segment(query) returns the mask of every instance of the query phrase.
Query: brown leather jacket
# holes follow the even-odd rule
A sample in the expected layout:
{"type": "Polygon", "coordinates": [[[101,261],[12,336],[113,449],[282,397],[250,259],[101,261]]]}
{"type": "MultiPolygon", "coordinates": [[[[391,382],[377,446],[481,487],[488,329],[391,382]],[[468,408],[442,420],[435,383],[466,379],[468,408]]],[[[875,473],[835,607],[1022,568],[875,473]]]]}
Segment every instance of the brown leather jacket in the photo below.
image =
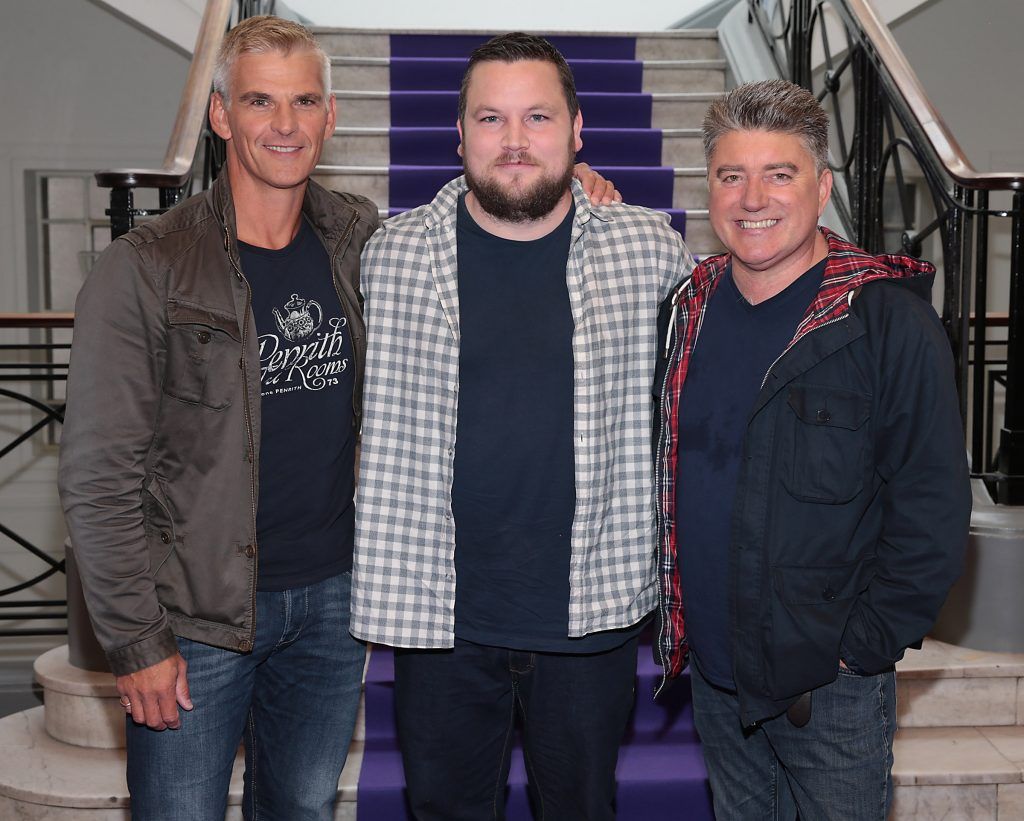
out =
{"type": "MultiPolygon", "coordinates": [[[[97,261],[78,297],[59,470],[60,494],[93,625],[114,673],[123,675],[158,662],[176,652],[175,635],[242,652],[250,651],[254,634],[257,565],[256,518],[260,432],[260,365],[249,287],[240,270],[230,188],[225,174],[209,189],[114,241],[97,261]]],[[[354,421],[358,428],[365,345],[359,286],[359,252],[378,224],[377,207],[363,197],[329,192],[310,181],[302,207],[330,255],[337,290],[350,325],[355,361],[354,421]]]]}

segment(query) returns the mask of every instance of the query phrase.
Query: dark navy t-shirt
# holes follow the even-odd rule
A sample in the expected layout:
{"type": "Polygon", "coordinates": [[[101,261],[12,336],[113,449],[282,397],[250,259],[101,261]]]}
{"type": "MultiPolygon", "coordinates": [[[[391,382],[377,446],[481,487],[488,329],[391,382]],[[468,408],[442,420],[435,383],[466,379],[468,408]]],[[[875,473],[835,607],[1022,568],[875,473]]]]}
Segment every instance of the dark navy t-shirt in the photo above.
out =
{"type": "Polygon", "coordinates": [[[257,327],[261,370],[261,428],[257,525],[258,557],[258,590],[280,590],[312,584],[351,569],[354,526],[353,356],[348,324],[335,287],[327,251],[305,219],[295,239],[284,249],[272,250],[239,243],[242,268],[252,290],[252,310],[257,327]]]}
{"type": "Polygon", "coordinates": [[[618,646],[630,637],[629,631],[612,631],[575,639],[568,638],[570,540],[575,508],[573,429],[573,320],[565,278],[573,211],[549,235],[533,241],[510,241],[485,232],[471,217],[462,199],[459,205],[457,229],[460,343],[459,388],[452,505],[456,526],[456,636],[470,642],[532,651],[593,652],[618,646]]]}
{"type": "Polygon", "coordinates": [[[824,259],[779,294],[756,305],[749,304],[739,291],[728,267],[709,301],[689,365],[680,402],[676,521],[679,563],[688,639],[703,676],[718,686],[734,689],[729,631],[729,547],[733,507],[747,425],[766,373],[787,346],[822,282],[825,264],[824,259]]]}

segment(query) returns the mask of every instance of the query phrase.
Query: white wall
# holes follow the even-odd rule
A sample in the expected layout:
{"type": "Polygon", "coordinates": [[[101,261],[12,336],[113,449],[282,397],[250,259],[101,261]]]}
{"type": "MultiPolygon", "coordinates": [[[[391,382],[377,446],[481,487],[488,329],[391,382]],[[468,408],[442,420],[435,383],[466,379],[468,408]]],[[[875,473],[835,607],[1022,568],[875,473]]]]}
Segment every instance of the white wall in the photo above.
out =
{"type": "Polygon", "coordinates": [[[541,30],[640,31],[665,29],[705,4],[705,0],[646,0],[632,3],[607,0],[585,4],[564,2],[556,4],[546,0],[523,0],[510,4],[482,2],[425,2],[421,0],[390,0],[385,3],[343,3],[336,0],[287,0],[288,6],[317,25],[365,28],[432,28],[504,30],[541,30]]]}
{"type": "MultiPolygon", "coordinates": [[[[187,58],[87,0],[4,1],[0,33],[0,109],[3,113],[0,149],[0,310],[21,312],[36,308],[35,272],[30,270],[26,210],[26,171],[35,170],[77,169],[89,172],[116,166],[152,166],[160,164],[188,68],[187,58]]],[[[0,461],[0,521],[58,557],[62,552],[63,531],[54,484],[55,449],[35,443],[22,445],[0,461]]],[[[6,538],[0,535],[0,588],[35,575],[43,566],[6,538]]],[[[0,407],[0,446],[25,429],[25,415],[5,399],[0,407]]],[[[49,596],[63,597],[63,576],[57,575],[48,586],[49,596]]],[[[25,333],[0,330],[0,341],[25,341],[25,333]]],[[[17,643],[4,640],[5,659],[17,643]]]]}

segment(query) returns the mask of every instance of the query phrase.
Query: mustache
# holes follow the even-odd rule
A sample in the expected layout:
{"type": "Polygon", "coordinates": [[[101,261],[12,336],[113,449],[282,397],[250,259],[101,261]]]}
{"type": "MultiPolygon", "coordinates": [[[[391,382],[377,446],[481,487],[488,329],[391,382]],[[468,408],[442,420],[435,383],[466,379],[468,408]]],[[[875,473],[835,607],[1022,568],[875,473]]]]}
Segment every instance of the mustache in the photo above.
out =
{"type": "Polygon", "coordinates": [[[493,165],[498,165],[510,163],[518,163],[528,165],[537,165],[536,160],[526,151],[518,151],[516,152],[506,152],[494,161],[493,165]]]}

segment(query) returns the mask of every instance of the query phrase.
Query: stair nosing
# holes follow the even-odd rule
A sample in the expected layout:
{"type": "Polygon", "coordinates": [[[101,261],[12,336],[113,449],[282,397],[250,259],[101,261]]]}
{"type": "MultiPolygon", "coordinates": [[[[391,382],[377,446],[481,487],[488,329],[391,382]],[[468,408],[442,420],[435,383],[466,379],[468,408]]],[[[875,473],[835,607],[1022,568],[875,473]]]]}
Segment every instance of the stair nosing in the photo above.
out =
{"type": "MultiPolygon", "coordinates": [[[[644,68],[651,68],[656,70],[675,69],[726,69],[729,63],[724,59],[684,59],[662,60],[649,59],[637,60],[625,60],[620,62],[641,62],[644,68]]],[[[331,66],[357,66],[390,67],[393,59],[410,59],[408,58],[374,57],[330,56],[331,66]]],[[[433,59],[443,59],[464,60],[464,58],[454,57],[452,58],[421,58],[426,60],[433,59]]],[[[582,58],[581,62],[594,61],[594,58],[582,58]]],[[[570,58],[569,63],[575,62],[570,58]]]]}
{"type": "MultiPolygon", "coordinates": [[[[679,29],[646,31],[546,30],[536,30],[524,32],[549,37],[596,37],[672,39],[719,39],[717,29],[679,29]]],[[[502,33],[495,29],[440,29],[360,28],[317,26],[310,26],[309,29],[315,36],[345,34],[390,35],[396,34],[403,35],[413,34],[418,35],[457,36],[468,35],[494,35],[502,33]]]]}
{"type": "MultiPolygon", "coordinates": [[[[651,97],[653,101],[708,102],[724,97],[726,91],[720,92],[635,92],[635,94],[644,94],[651,97]]],[[[391,91],[373,90],[374,91],[362,90],[334,89],[332,93],[335,98],[367,99],[390,99],[391,91]]],[[[458,89],[437,89],[433,90],[422,90],[422,93],[435,93],[458,94],[458,89]]],[[[578,92],[582,95],[603,93],[610,95],[623,95],[630,94],[630,92],[578,92]]],[[[420,91],[398,92],[399,93],[421,93],[420,91]]]]}
{"type": "MultiPolygon", "coordinates": [[[[314,173],[318,173],[379,175],[388,174],[392,166],[358,166],[346,165],[318,164],[314,173]]],[[[706,176],[706,167],[673,167],[674,176],[706,176]]],[[[423,168],[436,167],[453,168],[458,166],[454,165],[420,165],[414,166],[423,168]]],[[[599,165],[603,168],[612,169],[617,166],[599,165]]],[[[631,168],[642,168],[646,166],[621,166],[631,168]]],[[[665,168],[665,166],[651,166],[651,168],[665,168]]]]}

